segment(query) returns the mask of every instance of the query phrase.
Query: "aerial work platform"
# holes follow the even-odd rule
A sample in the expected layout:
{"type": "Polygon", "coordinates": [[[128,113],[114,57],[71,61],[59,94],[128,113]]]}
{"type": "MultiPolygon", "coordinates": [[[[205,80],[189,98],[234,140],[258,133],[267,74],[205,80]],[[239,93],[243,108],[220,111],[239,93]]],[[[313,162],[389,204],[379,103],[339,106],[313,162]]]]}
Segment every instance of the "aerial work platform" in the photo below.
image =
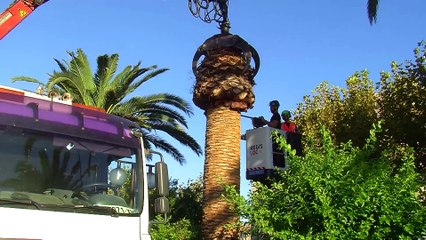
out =
{"type": "Polygon", "coordinates": [[[274,171],[275,167],[281,170],[288,168],[288,162],[286,158],[286,154],[282,151],[278,149],[278,143],[277,145],[272,137],[272,133],[275,131],[284,136],[287,134],[281,130],[275,128],[265,127],[261,127],[248,130],[245,135],[246,141],[246,178],[252,180],[261,180],[273,176],[274,171]]]}
{"type": "Polygon", "coordinates": [[[267,127],[261,127],[247,130],[245,134],[246,146],[246,179],[250,180],[259,181],[267,179],[269,177],[274,177],[274,170],[285,170],[289,168],[289,162],[288,164],[287,154],[278,148],[278,145],[275,141],[275,137],[273,137],[273,132],[277,131],[280,135],[284,136],[289,144],[291,144],[293,149],[296,149],[297,155],[301,155],[301,140],[300,133],[287,133],[279,129],[267,127]]]}

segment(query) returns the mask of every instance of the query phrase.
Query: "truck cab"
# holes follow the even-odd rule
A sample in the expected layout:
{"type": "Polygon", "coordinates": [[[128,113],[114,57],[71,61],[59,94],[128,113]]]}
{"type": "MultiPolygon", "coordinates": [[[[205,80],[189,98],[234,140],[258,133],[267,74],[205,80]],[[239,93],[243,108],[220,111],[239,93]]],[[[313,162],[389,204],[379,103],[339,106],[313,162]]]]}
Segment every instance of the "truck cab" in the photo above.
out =
{"type": "Polygon", "coordinates": [[[106,113],[101,110],[76,104],[60,96],[43,96],[31,92],[0,86],[0,239],[150,239],[149,232],[147,166],[143,141],[139,128],[135,123],[106,113]]]}

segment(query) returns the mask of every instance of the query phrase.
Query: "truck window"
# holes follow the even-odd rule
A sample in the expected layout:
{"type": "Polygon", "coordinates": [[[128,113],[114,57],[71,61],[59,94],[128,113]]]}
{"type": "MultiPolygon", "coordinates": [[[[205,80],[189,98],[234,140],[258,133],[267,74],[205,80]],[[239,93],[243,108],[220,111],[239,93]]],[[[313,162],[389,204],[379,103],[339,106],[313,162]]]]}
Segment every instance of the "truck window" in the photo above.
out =
{"type": "Polygon", "coordinates": [[[1,207],[31,208],[50,211],[64,211],[99,214],[110,214],[125,215],[139,214],[141,210],[142,193],[139,192],[141,182],[134,179],[142,179],[138,153],[136,149],[80,138],[71,137],[50,133],[3,126],[0,130],[0,203],[1,207]],[[111,180],[111,171],[116,175],[111,180]]]}

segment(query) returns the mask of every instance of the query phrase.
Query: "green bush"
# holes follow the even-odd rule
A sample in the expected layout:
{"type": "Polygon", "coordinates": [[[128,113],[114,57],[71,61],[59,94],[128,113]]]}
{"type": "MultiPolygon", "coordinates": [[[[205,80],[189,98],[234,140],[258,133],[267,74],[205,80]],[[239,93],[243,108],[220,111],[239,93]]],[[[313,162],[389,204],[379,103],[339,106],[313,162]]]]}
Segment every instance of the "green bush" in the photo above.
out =
{"type": "Polygon", "coordinates": [[[380,116],[384,120],[383,127],[383,135],[382,139],[386,145],[397,144],[407,144],[415,150],[416,156],[416,165],[418,172],[422,173],[426,181],[426,42],[422,40],[414,50],[414,60],[408,60],[401,64],[393,61],[391,65],[392,69],[391,72],[382,72],[380,81],[378,84],[378,92],[379,96],[378,101],[380,116]]]}
{"type": "Polygon", "coordinates": [[[164,223],[164,218],[158,215],[155,220],[158,222],[151,225],[150,233],[153,240],[185,240],[194,239],[191,231],[190,230],[191,225],[189,220],[183,219],[176,222],[171,223],[168,218],[164,223]]]}
{"type": "MultiPolygon", "coordinates": [[[[328,131],[322,128],[322,140],[320,144],[316,141],[309,141],[303,157],[298,157],[291,153],[289,157],[290,169],[281,173],[278,179],[268,186],[257,183],[253,183],[256,190],[251,192],[248,201],[239,195],[232,187],[228,187],[228,197],[251,227],[252,234],[266,235],[271,239],[413,239],[426,236],[426,209],[421,204],[417,196],[420,186],[418,182],[419,177],[415,170],[412,149],[401,145],[397,148],[384,150],[379,153],[376,149],[376,130],[371,130],[364,148],[354,147],[350,142],[336,146],[328,131]],[[393,167],[389,158],[400,155],[401,164],[397,169],[393,167]]],[[[279,141],[283,149],[290,149],[282,137],[279,141]]]]}
{"type": "Polygon", "coordinates": [[[150,195],[151,210],[150,215],[156,224],[153,224],[151,228],[151,234],[153,239],[164,239],[171,240],[175,239],[184,240],[191,240],[200,239],[201,229],[201,223],[202,211],[201,207],[202,195],[202,179],[200,175],[196,180],[190,180],[185,184],[179,184],[178,180],[172,180],[170,183],[170,191],[169,198],[171,212],[166,222],[161,215],[156,215],[154,212],[154,202],[156,197],[154,192],[152,189],[150,195]]]}

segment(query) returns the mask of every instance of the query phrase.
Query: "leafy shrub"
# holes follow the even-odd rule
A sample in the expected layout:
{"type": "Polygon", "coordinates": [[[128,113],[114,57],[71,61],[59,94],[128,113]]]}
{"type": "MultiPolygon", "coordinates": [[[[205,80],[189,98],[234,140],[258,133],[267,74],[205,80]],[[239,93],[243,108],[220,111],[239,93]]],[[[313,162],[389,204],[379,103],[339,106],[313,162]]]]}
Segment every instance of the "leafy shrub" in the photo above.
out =
{"type": "MultiPolygon", "coordinates": [[[[401,146],[396,149],[389,149],[378,152],[376,148],[376,131],[372,130],[363,148],[355,147],[350,143],[336,145],[328,131],[321,128],[322,140],[320,144],[315,141],[309,141],[304,157],[297,157],[290,151],[289,157],[290,169],[279,173],[280,177],[268,186],[258,183],[254,183],[255,190],[250,193],[248,201],[239,195],[231,186],[227,188],[228,197],[251,227],[253,234],[265,235],[272,239],[410,239],[426,236],[426,208],[422,206],[417,196],[420,186],[417,181],[419,177],[415,171],[412,148],[401,146]],[[394,156],[400,156],[401,164],[396,170],[388,159],[394,156]]],[[[283,149],[291,150],[282,137],[279,141],[283,149]]]]}
{"type": "Polygon", "coordinates": [[[414,50],[414,60],[408,60],[401,65],[393,61],[391,65],[392,69],[391,72],[382,72],[380,82],[378,83],[379,97],[378,105],[381,118],[384,119],[383,128],[383,135],[384,144],[407,144],[415,150],[416,156],[416,166],[419,172],[426,174],[426,42],[422,41],[418,45],[414,50]]]}
{"type": "Polygon", "coordinates": [[[190,221],[186,219],[183,219],[176,222],[171,223],[168,218],[164,223],[164,219],[162,216],[158,215],[155,220],[158,222],[151,225],[150,233],[153,240],[185,240],[194,239],[191,231],[190,230],[190,221]]]}
{"type": "Polygon", "coordinates": [[[201,206],[202,198],[202,181],[201,174],[196,180],[190,180],[185,184],[179,184],[178,180],[175,179],[170,182],[170,190],[169,199],[171,212],[166,222],[161,215],[156,215],[154,212],[154,206],[153,204],[156,198],[154,190],[150,190],[150,204],[151,202],[150,211],[151,209],[150,215],[156,223],[152,225],[151,232],[153,239],[180,239],[191,240],[200,239],[201,233],[201,224],[202,210],[201,206]]]}

